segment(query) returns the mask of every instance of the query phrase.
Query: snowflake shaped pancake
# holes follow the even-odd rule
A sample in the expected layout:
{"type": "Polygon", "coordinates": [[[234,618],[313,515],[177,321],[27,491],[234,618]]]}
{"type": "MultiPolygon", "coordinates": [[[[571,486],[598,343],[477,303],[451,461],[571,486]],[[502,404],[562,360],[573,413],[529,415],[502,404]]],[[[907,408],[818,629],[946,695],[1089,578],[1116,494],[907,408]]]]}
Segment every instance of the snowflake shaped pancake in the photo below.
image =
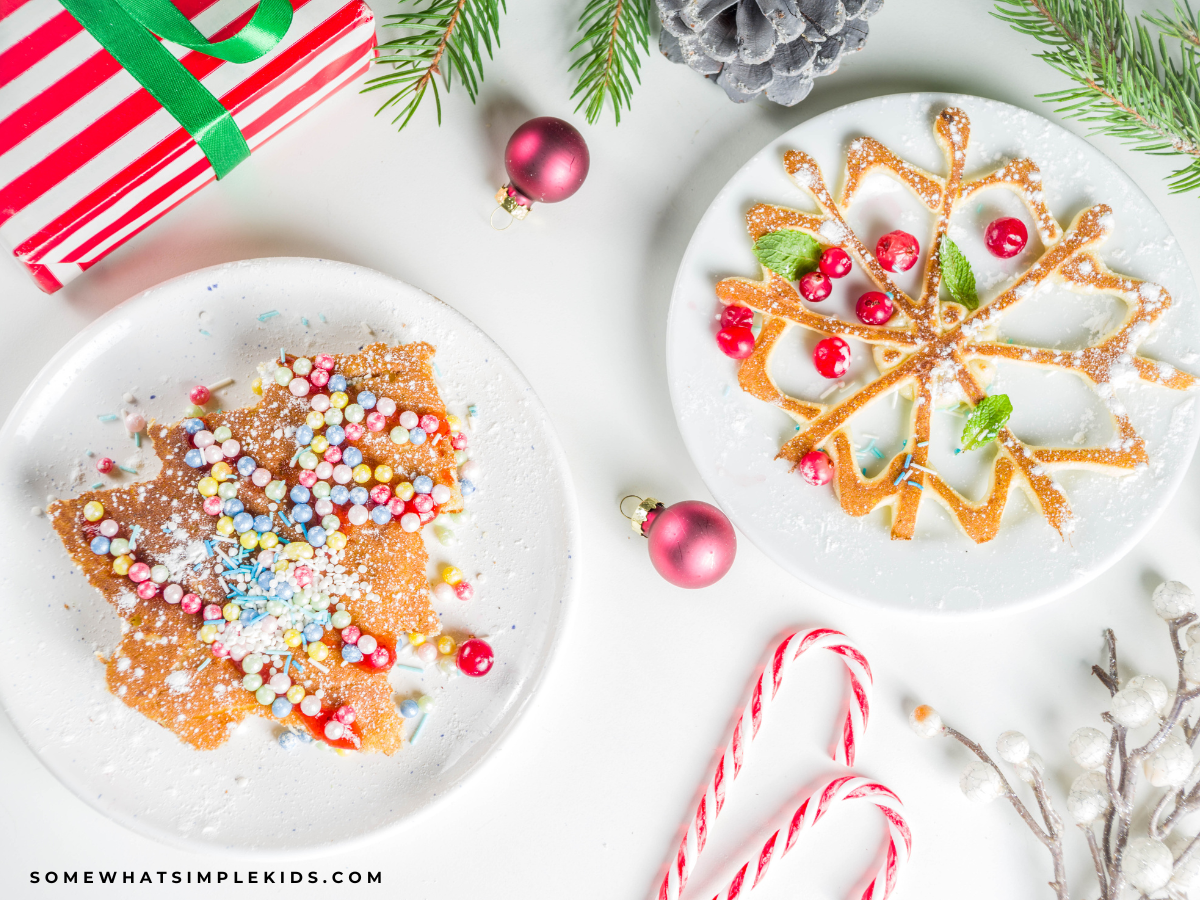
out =
{"type": "Polygon", "coordinates": [[[1021,487],[1048,522],[1065,539],[1076,523],[1064,490],[1052,477],[1056,469],[1083,468],[1121,475],[1148,461],[1144,444],[1114,393],[1114,379],[1136,378],[1180,391],[1192,388],[1195,378],[1168,365],[1136,355],[1136,349],[1172,303],[1162,286],[1112,273],[1093,252],[1113,230],[1112,210],[1103,203],[1084,209],[1064,232],[1044,203],[1040,171],[1031,159],[1019,159],[973,181],[962,178],[971,126],[963,110],[947,107],[935,119],[935,136],[945,155],[948,174],[943,178],[915,167],[872,138],[859,138],[849,148],[841,197],[835,201],[815,160],[801,151],[788,151],[783,162],[794,183],[813,197],[821,213],[814,215],[763,203],[746,214],[751,238],[784,229],[796,229],[848,252],[880,290],[893,295],[896,313],[887,325],[871,326],[818,314],[804,307],[793,284],[764,266],[764,281],[729,277],[716,286],[721,303],[747,306],[761,314],[762,323],[753,354],[739,365],[739,386],[753,397],[784,409],[800,426],[777,454],[793,465],[815,448],[829,453],[835,465],[834,489],[845,512],[862,517],[882,505],[893,506],[892,539],[912,539],[921,501],[936,498],[971,540],[982,543],[995,537],[1011,490],[1021,487]],[[956,491],[930,466],[928,448],[933,407],[940,386],[958,388],[972,407],[985,397],[987,369],[998,359],[1073,372],[1095,390],[1111,417],[1115,436],[1106,447],[1040,447],[1026,443],[1004,427],[983,500],[975,502],[956,491]],[[941,268],[938,251],[957,203],[990,187],[1010,190],[1023,201],[1036,223],[1045,250],[1004,292],[973,312],[955,302],[939,302],[941,268]],[[919,298],[900,290],[843,219],[866,175],[877,170],[906,185],[935,216],[935,224],[919,298]],[[781,337],[794,325],[825,335],[849,336],[872,345],[879,376],[838,403],[824,404],[783,394],[770,375],[770,358],[781,337]],[[995,341],[1000,318],[1045,283],[1055,283],[1077,293],[1113,295],[1126,305],[1123,321],[1100,340],[1075,351],[1062,351],[995,341]],[[868,404],[894,391],[912,392],[905,447],[873,478],[860,477],[849,432],[849,421],[868,404]]]}

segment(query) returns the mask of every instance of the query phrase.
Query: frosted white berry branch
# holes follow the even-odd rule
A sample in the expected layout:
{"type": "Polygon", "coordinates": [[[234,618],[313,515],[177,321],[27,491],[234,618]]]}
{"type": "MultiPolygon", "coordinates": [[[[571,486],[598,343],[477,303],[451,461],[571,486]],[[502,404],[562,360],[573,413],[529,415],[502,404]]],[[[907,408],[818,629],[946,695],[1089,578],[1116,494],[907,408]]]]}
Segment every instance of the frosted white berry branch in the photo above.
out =
{"type": "MultiPolygon", "coordinates": [[[[1070,755],[1085,771],[1072,784],[1066,800],[1067,814],[1084,833],[1099,882],[1100,900],[1118,900],[1127,885],[1144,898],[1165,889],[1170,897],[1183,897],[1200,871],[1200,835],[1191,839],[1176,855],[1163,842],[1182,818],[1200,809],[1200,767],[1194,757],[1194,746],[1200,735],[1200,721],[1190,721],[1200,689],[1200,621],[1196,614],[1197,600],[1190,588],[1178,582],[1166,582],[1153,591],[1154,611],[1167,622],[1178,675],[1174,696],[1158,678],[1142,675],[1120,681],[1115,633],[1105,630],[1107,665],[1091,670],[1110,693],[1110,708],[1100,716],[1111,727],[1108,735],[1092,727],[1079,728],[1069,739],[1070,755]],[[1151,786],[1168,790],[1153,803],[1145,835],[1133,836],[1141,767],[1151,786]],[[1129,749],[1128,732],[1156,721],[1158,728],[1145,743],[1129,749]],[[1104,822],[1098,836],[1096,822],[1104,822]]],[[[963,772],[961,788],[970,799],[985,803],[1004,795],[1052,856],[1054,880],[1048,883],[1059,900],[1069,900],[1063,846],[1063,822],[1047,793],[1041,757],[1032,752],[1027,737],[1015,731],[1004,732],[997,741],[997,755],[1031,785],[1045,827],[1041,827],[994,760],[977,743],[946,724],[932,707],[922,705],[913,710],[910,720],[914,730],[923,737],[948,736],[960,742],[978,758],[963,772]]]]}

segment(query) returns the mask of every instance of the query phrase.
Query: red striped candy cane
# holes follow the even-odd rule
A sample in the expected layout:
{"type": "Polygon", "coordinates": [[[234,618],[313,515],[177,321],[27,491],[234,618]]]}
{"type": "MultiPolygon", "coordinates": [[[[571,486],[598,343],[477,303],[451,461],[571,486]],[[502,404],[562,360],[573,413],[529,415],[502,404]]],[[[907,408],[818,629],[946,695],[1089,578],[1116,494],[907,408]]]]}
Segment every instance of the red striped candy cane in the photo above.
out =
{"type": "Polygon", "coordinates": [[[673,864],[669,867],[659,893],[659,900],[677,900],[699,855],[704,849],[710,822],[715,819],[723,807],[727,780],[732,781],[741,771],[745,749],[759,731],[765,711],[775,700],[786,667],[808,650],[825,649],[839,655],[848,670],[851,684],[851,698],[841,731],[832,753],[833,760],[849,765],[854,764],[856,745],[866,726],[869,713],[868,691],[872,683],[870,667],[863,654],[847,636],[836,630],[817,628],[794,633],[779,643],[753,686],[748,704],[738,712],[731,736],[689,824],[673,864]]]}
{"type": "Polygon", "coordinates": [[[862,896],[862,900],[885,900],[893,890],[900,872],[911,852],[911,834],[899,799],[889,788],[863,777],[846,775],[835,778],[814,791],[799,807],[774,829],[756,855],[740,865],[727,888],[713,900],[738,900],[761,882],[774,856],[782,856],[790,850],[802,833],[814,826],[833,806],[844,801],[865,800],[877,806],[886,819],[889,834],[884,858],[862,896]],[[781,849],[778,844],[782,834],[784,839],[781,849]]]}

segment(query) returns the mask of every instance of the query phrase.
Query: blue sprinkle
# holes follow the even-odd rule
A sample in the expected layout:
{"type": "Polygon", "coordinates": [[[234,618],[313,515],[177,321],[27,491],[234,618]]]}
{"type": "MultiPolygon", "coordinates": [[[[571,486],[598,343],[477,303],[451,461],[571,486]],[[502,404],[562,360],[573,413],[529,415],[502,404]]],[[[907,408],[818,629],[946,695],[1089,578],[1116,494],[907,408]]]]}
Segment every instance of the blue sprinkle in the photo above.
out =
{"type": "Polygon", "coordinates": [[[373,409],[377,401],[376,395],[370,391],[360,391],[356,397],[356,402],[365,410],[373,409]]]}
{"type": "Polygon", "coordinates": [[[117,421],[118,417],[116,414],[103,414],[98,416],[98,419],[103,422],[108,422],[117,421]]]}
{"type": "Polygon", "coordinates": [[[210,664],[212,658],[206,658],[198,667],[196,671],[198,673],[210,664]]]}
{"type": "Polygon", "coordinates": [[[205,540],[204,543],[206,553],[206,557],[210,558],[213,556],[213,552],[212,545],[211,541],[205,540]]]}
{"type": "Polygon", "coordinates": [[[473,418],[477,417],[478,413],[478,409],[476,404],[472,404],[468,406],[468,413],[469,417],[473,418]]]}
{"type": "Polygon", "coordinates": [[[420,709],[418,703],[411,699],[406,699],[400,703],[399,710],[402,716],[409,719],[414,718],[420,713],[420,709]]]}
{"type": "Polygon", "coordinates": [[[349,498],[350,502],[356,505],[365,505],[369,498],[369,492],[364,486],[357,486],[349,491],[349,498]]]}
{"type": "Polygon", "coordinates": [[[99,535],[91,540],[90,547],[91,551],[97,555],[104,555],[108,554],[110,547],[110,539],[102,535],[99,535]]]}
{"type": "Polygon", "coordinates": [[[183,423],[185,431],[190,435],[194,435],[200,431],[205,430],[205,423],[199,418],[189,418],[183,423]]]}
{"type": "Polygon", "coordinates": [[[378,525],[385,525],[392,520],[392,513],[387,505],[378,505],[371,510],[370,515],[373,522],[378,525]]]}
{"type": "Polygon", "coordinates": [[[344,660],[351,663],[357,663],[362,661],[363,657],[363,653],[357,646],[350,644],[346,644],[342,646],[341,655],[344,660]]]}
{"type": "Polygon", "coordinates": [[[251,514],[244,512],[239,512],[233,519],[233,524],[237,533],[241,534],[251,530],[253,528],[254,518],[251,514]]]}
{"type": "Polygon", "coordinates": [[[260,322],[264,322],[281,314],[276,310],[270,310],[272,311],[265,312],[261,314],[257,317],[260,322]]]}
{"type": "Polygon", "coordinates": [[[251,456],[242,456],[237,463],[237,470],[240,475],[244,477],[250,477],[257,468],[257,462],[251,456]]]}
{"type": "Polygon", "coordinates": [[[278,513],[280,518],[284,523],[290,527],[294,527],[292,523],[281,509],[278,513]]]}
{"type": "Polygon", "coordinates": [[[425,714],[420,720],[410,739],[410,744],[415,744],[419,738],[423,730],[425,724],[429,717],[429,714],[425,714]]]}
{"type": "Polygon", "coordinates": [[[909,486],[915,487],[919,490],[923,490],[922,485],[913,481],[908,481],[909,486]]]}
{"type": "Polygon", "coordinates": [[[426,671],[421,667],[397,663],[392,667],[394,668],[423,674],[426,671]]]}
{"type": "Polygon", "coordinates": [[[301,321],[302,325],[306,328],[310,327],[309,320],[305,317],[301,317],[301,321]]]}
{"type": "Polygon", "coordinates": [[[295,438],[297,445],[303,448],[311,444],[314,436],[313,429],[306,424],[299,427],[295,433],[295,438]]]}
{"type": "Polygon", "coordinates": [[[272,526],[270,517],[266,515],[259,515],[254,518],[253,527],[256,532],[260,534],[270,531],[272,526]]]}
{"type": "Polygon", "coordinates": [[[225,516],[236,516],[244,511],[244,503],[236,498],[231,498],[224,501],[222,505],[222,511],[225,516]]]}
{"type": "Polygon", "coordinates": [[[414,446],[418,446],[422,444],[426,441],[427,435],[425,431],[419,426],[412,428],[409,432],[409,440],[414,446]]]}
{"type": "Polygon", "coordinates": [[[281,366],[286,364],[286,354],[284,348],[280,348],[280,362],[281,366]]]}
{"type": "Polygon", "coordinates": [[[336,505],[340,506],[344,505],[349,500],[350,492],[344,485],[335,485],[332,489],[329,497],[330,501],[336,505]]]}
{"type": "Polygon", "coordinates": [[[308,522],[312,519],[314,514],[311,506],[306,503],[299,503],[292,508],[292,519],[297,523],[302,525],[308,522]]]}
{"type": "Polygon", "coordinates": [[[352,468],[362,463],[363,459],[361,451],[355,447],[350,447],[343,452],[342,462],[352,468]]]}
{"type": "Polygon", "coordinates": [[[438,377],[442,377],[442,374],[438,365],[436,361],[434,361],[433,366],[435,373],[438,377]]]}
{"type": "Polygon", "coordinates": [[[909,453],[906,457],[904,467],[906,469],[911,465],[913,454],[909,453]]]}
{"type": "Polygon", "coordinates": [[[207,337],[211,337],[211,334],[207,330],[201,329],[199,330],[202,335],[207,337]]]}
{"type": "Polygon", "coordinates": [[[307,504],[311,497],[311,493],[308,488],[301,484],[297,484],[291,488],[289,496],[293,503],[300,504],[307,504]]]}
{"type": "Polygon", "coordinates": [[[185,464],[192,468],[201,468],[205,463],[203,453],[199,450],[194,448],[187,451],[184,457],[185,464]]]}
{"type": "Polygon", "coordinates": [[[340,374],[334,374],[327,383],[327,388],[330,393],[339,392],[345,392],[347,385],[346,378],[340,374]]]}
{"type": "Polygon", "coordinates": [[[475,492],[476,489],[472,482],[464,479],[459,482],[460,492],[465,497],[475,492]]]}
{"type": "Polygon", "coordinates": [[[428,494],[432,492],[433,486],[433,481],[428,475],[418,475],[412,482],[414,492],[420,494],[428,494]]]}
{"type": "Polygon", "coordinates": [[[321,526],[314,526],[306,530],[305,536],[309,544],[315,547],[320,547],[325,545],[327,537],[326,530],[321,526]]]}
{"type": "MultiPolygon", "coordinates": [[[[132,435],[136,446],[140,448],[142,440],[141,433],[139,432],[132,435]]],[[[125,469],[124,465],[119,468],[125,469]]],[[[129,469],[125,471],[130,471],[129,469]]]]}
{"type": "Polygon", "coordinates": [[[323,314],[319,314],[319,318],[322,323],[326,323],[327,321],[326,316],[322,313],[323,314]]]}
{"type": "Polygon", "coordinates": [[[325,436],[328,442],[332,445],[340,445],[345,439],[345,432],[341,425],[333,425],[326,429],[325,436]]]}
{"type": "Polygon", "coordinates": [[[300,745],[300,740],[295,733],[289,731],[285,731],[278,737],[278,743],[281,748],[286,751],[290,751],[295,749],[300,745]]]}
{"type": "Polygon", "coordinates": [[[902,471],[896,478],[893,482],[893,486],[898,485],[900,481],[904,476],[904,471],[902,471]]]}
{"type": "Polygon", "coordinates": [[[324,629],[315,623],[309,623],[304,629],[302,634],[307,641],[315,642],[321,639],[324,634],[324,629]]]}
{"type": "Polygon", "coordinates": [[[103,482],[96,482],[91,485],[91,490],[98,490],[104,487],[103,482]]]}

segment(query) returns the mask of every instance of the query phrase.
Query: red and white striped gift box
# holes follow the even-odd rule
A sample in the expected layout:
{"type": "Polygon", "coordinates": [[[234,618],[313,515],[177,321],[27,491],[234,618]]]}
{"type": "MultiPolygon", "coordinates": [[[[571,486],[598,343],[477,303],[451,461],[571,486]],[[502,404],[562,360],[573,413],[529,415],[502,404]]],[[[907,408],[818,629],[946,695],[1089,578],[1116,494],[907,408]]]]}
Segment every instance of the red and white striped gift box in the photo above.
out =
{"type": "MultiPolygon", "coordinates": [[[[0,242],[27,267],[43,291],[53,292],[215,178],[211,165],[187,132],[54,0],[0,0],[0,242]]],[[[375,46],[372,11],[360,0],[292,0],[294,20],[285,37],[271,52],[249,64],[233,64],[167,43],[167,48],[229,110],[252,151],[336,91],[356,80],[367,68],[375,46]]],[[[214,40],[231,36],[251,18],[257,0],[172,0],[203,34],[214,40]]]]}

